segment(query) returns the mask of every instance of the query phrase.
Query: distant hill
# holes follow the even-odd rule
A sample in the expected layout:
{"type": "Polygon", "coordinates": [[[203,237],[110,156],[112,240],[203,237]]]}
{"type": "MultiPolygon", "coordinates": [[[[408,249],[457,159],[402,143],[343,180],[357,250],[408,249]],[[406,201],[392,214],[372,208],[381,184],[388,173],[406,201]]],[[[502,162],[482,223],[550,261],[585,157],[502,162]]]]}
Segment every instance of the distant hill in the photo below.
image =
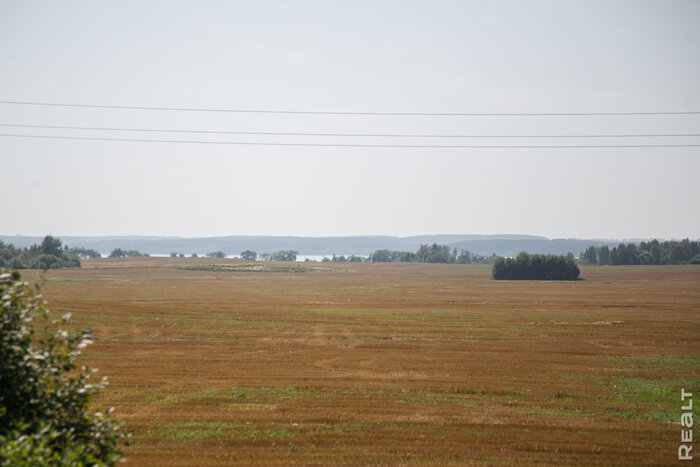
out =
{"type": "MultiPolygon", "coordinates": [[[[195,238],[143,236],[112,236],[90,237],[59,236],[64,245],[94,249],[106,255],[116,248],[135,250],[154,255],[166,255],[174,251],[187,255],[194,253],[201,255],[214,251],[222,251],[228,255],[236,255],[245,250],[253,250],[259,253],[287,250],[295,250],[304,255],[368,255],[379,249],[414,251],[422,244],[434,244],[447,245],[458,250],[464,249],[482,255],[490,255],[513,256],[520,252],[551,254],[565,254],[570,251],[577,256],[589,246],[616,245],[623,240],[549,239],[544,237],[525,235],[451,235],[440,234],[406,237],[378,236],[319,237],[234,236],[195,238]]],[[[0,241],[13,244],[17,247],[25,247],[40,243],[43,237],[7,236],[0,236],[0,241]]],[[[626,240],[625,242],[639,242],[640,240],[626,240]]]]}

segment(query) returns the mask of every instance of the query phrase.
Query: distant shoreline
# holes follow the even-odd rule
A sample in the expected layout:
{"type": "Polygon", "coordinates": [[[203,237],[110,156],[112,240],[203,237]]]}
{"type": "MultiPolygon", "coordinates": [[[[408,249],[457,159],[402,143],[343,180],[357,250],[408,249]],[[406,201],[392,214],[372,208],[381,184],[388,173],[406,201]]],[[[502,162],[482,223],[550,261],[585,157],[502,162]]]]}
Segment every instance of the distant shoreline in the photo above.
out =
{"type": "MultiPolygon", "coordinates": [[[[64,245],[94,249],[107,256],[114,248],[131,249],[156,256],[169,256],[172,252],[189,256],[193,254],[202,255],[215,251],[222,251],[228,256],[236,256],[245,250],[253,250],[259,254],[283,250],[295,250],[302,256],[362,255],[366,256],[377,250],[414,251],[422,244],[448,245],[451,249],[464,250],[483,255],[513,256],[522,251],[545,254],[564,254],[571,252],[576,256],[590,246],[616,246],[620,243],[636,243],[652,239],[551,239],[544,237],[528,235],[450,235],[427,235],[407,237],[381,236],[315,237],[271,236],[236,236],[187,238],[183,237],[133,236],[56,236],[62,240],[64,245]]],[[[40,243],[43,237],[35,236],[0,235],[0,241],[22,248],[40,243]]]]}

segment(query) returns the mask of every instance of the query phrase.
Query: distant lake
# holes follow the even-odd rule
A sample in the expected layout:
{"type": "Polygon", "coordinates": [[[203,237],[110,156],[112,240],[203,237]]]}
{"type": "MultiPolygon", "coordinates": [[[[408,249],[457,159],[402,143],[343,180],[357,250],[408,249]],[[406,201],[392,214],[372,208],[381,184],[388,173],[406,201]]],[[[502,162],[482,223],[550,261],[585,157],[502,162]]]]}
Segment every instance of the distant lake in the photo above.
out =
{"type": "MultiPolygon", "coordinates": [[[[305,262],[307,258],[310,261],[322,261],[324,257],[330,260],[333,256],[333,253],[328,255],[297,255],[297,262],[305,262]]],[[[160,258],[166,257],[170,257],[170,254],[150,254],[151,257],[160,258]]],[[[233,259],[240,259],[240,255],[226,255],[226,258],[233,259]]],[[[103,254],[102,257],[104,258],[108,257],[108,254],[103,254]]],[[[203,253],[200,257],[207,257],[203,253]]],[[[367,257],[363,255],[357,255],[355,256],[367,257]]],[[[185,257],[191,257],[188,253],[185,257]]],[[[349,254],[344,256],[350,256],[349,254]]]]}

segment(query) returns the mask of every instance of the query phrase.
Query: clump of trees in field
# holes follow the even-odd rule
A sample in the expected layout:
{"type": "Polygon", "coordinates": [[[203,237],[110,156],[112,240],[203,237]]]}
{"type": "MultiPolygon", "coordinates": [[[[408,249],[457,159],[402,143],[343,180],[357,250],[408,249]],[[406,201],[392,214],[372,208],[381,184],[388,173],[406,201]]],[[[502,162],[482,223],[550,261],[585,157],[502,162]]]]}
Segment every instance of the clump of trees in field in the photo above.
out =
{"type": "Polygon", "coordinates": [[[120,446],[127,436],[110,416],[111,408],[102,412],[92,412],[89,407],[92,396],[107,383],[90,383],[91,372],[86,366],[78,367],[74,361],[83,348],[92,342],[89,331],[69,332],[63,327],[70,317],[70,313],[48,324],[48,312],[38,294],[25,283],[17,272],[3,272],[0,276],[0,381],[0,466],[112,465],[121,457],[120,446]],[[34,329],[36,319],[45,319],[45,329],[38,334],[34,329]]]}
{"type": "Polygon", "coordinates": [[[687,240],[677,241],[668,241],[660,242],[655,239],[648,242],[620,244],[611,249],[607,246],[598,247],[590,246],[580,255],[580,259],[584,264],[601,265],[657,265],[680,264],[700,264],[700,242],[687,240]]]}
{"type": "Polygon", "coordinates": [[[220,251],[215,251],[207,254],[206,256],[212,258],[225,258],[226,256],[224,252],[220,251]]]}
{"type": "Polygon", "coordinates": [[[257,252],[250,250],[245,250],[240,253],[240,255],[241,259],[255,261],[257,258],[257,252]]]}
{"type": "Polygon", "coordinates": [[[47,234],[40,245],[33,245],[27,248],[17,248],[10,244],[6,244],[0,241],[0,267],[5,267],[15,269],[55,269],[62,268],[81,267],[79,256],[70,254],[63,248],[61,240],[47,234]]]}
{"type": "Polygon", "coordinates": [[[261,253],[260,258],[266,261],[289,261],[291,262],[296,261],[297,256],[299,252],[295,250],[282,250],[272,253],[261,253]]]}
{"type": "Polygon", "coordinates": [[[450,250],[450,246],[434,244],[432,245],[422,244],[416,252],[396,251],[385,249],[377,250],[369,257],[369,261],[376,262],[414,262],[437,263],[452,263],[469,264],[473,263],[484,264],[492,264],[497,257],[495,254],[490,256],[484,256],[463,250],[458,254],[456,249],[450,250]]]}
{"type": "Polygon", "coordinates": [[[580,271],[572,254],[566,256],[556,255],[529,254],[525,252],[521,252],[514,258],[506,258],[500,257],[493,263],[492,272],[493,279],[500,280],[566,280],[571,281],[579,279],[580,271]]]}
{"type": "Polygon", "coordinates": [[[150,255],[143,253],[136,250],[123,250],[120,248],[116,248],[112,250],[108,258],[113,258],[136,257],[146,257],[150,255]]]}
{"type": "Polygon", "coordinates": [[[336,256],[335,254],[330,258],[324,257],[322,261],[325,262],[336,262],[340,263],[353,262],[364,262],[367,260],[361,256],[352,255],[348,256],[340,255],[336,256]]]}
{"type": "Polygon", "coordinates": [[[407,262],[412,261],[415,255],[414,253],[403,251],[396,251],[385,249],[375,250],[369,257],[370,262],[407,262]]]}
{"type": "Polygon", "coordinates": [[[70,247],[64,246],[64,251],[67,255],[71,256],[76,256],[82,259],[92,259],[101,258],[100,252],[94,249],[90,249],[82,247],[70,247]]]}

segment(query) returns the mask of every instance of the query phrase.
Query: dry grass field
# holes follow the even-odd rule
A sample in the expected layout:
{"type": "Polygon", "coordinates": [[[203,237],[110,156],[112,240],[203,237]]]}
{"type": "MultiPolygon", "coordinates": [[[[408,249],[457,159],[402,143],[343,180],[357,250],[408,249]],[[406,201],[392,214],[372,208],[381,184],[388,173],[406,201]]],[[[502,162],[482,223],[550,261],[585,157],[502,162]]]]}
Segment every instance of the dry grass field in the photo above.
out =
{"type": "MultiPolygon", "coordinates": [[[[42,291],[53,313],[73,312],[73,326],[92,329],[97,341],[85,350],[84,360],[112,382],[96,401],[98,406],[115,405],[117,417],[134,431],[133,445],[125,451],[130,465],[371,464],[674,464],[680,439],[681,388],[697,393],[694,405],[700,405],[700,267],[583,267],[580,282],[514,282],[490,280],[490,267],[477,265],[312,263],[281,263],[269,268],[232,267],[185,269],[185,265],[235,264],[232,260],[152,258],[85,260],[82,269],[50,271],[42,291]]],[[[28,271],[24,277],[36,280],[40,275],[28,271]]]]}

